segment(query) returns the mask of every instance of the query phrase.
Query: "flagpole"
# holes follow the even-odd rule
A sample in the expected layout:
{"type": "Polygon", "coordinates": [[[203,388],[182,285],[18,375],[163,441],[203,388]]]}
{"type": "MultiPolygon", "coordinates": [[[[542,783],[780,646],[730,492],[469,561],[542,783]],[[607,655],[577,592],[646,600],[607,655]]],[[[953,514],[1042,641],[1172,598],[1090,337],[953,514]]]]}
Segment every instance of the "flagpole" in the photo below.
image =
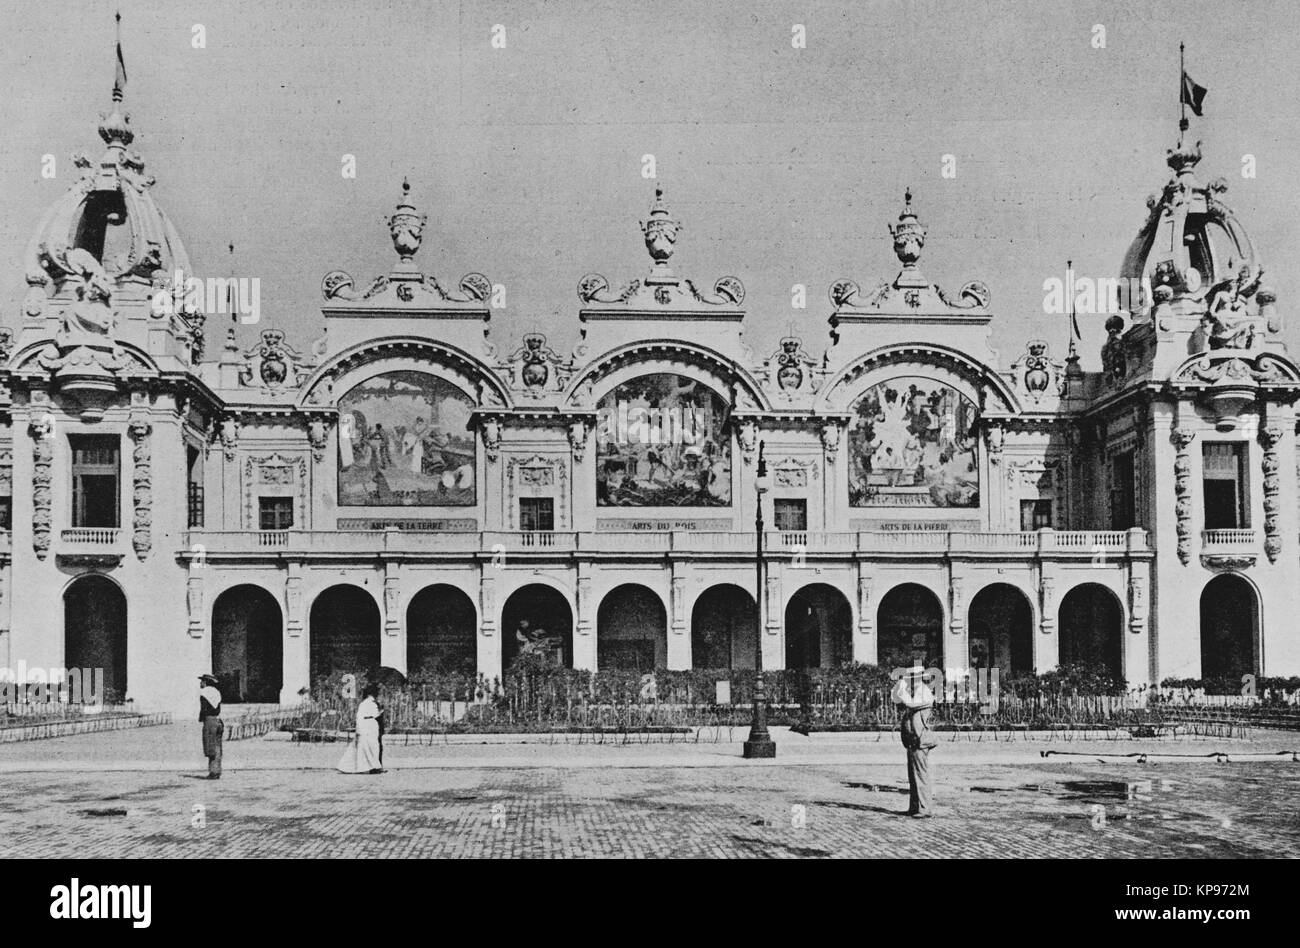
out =
{"type": "Polygon", "coordinates": [[[1072,260],[1067,260],[1066,280],[1067,286],[1067,291],[1070,295],[1070,339],[1068,351],[1068,359],[1078,359],[1078,333],[1077,316],[1075,312],[1075,304],[1072,269],[1072,260]]]}
{"type": "Polygon", "coordinates": [[[1180,71],[1179,84],[1180,120],[1179,127],[1180,133],[1179,144],[1181,148],[1183,140],[1183,134],[1190,128],[1186,115],[1186,106],[1185,85],[1186,81],[1185,64],[1185,44],[1180,41],[1180,71]]]}
{"type": "Polygon", "coordinates": [[[115,76],[112,97],[114,103],[120,103],[123,98],[123,86],[125,79],[125,75],[121,45],[121,16],[119,10],[115,14],[116,31],[115,76]]]}

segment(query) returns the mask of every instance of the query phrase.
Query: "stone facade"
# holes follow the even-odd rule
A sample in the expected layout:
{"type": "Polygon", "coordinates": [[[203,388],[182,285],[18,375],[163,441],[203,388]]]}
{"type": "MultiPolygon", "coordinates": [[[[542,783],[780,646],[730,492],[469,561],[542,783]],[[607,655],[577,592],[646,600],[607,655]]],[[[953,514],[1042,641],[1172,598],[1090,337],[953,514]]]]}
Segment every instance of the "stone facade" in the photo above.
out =
{"type": "Polygon", "coordinates": [[[757,625],[765,667],[912,660],[1042,671],[1067,661],[1102,662],[1132,683],[1205,674],[1300,674],[1300,645],[1288,618],[1300,611],[1295,400],[1300,374],[1279,340],[1281,316],[1250,241],[1223,201],[1224,185],[1195,179],[1199,150],[1181,143],[1120,274],[1147,287],[1142,302],[1112,317],[1100,373],[1083,370],[1076,339],[1063,359],[1035,340],[1004,369],[989,344],[992,298],[980,281],[949,293],[920,274],[926,231],[908,196],[890,232],[901,271],[867,290],[847,278],[831,285],[828,342],[788,336],[774,352],[753,352],[744,339],[746,291],[731,275],[705,287],[676,273],[672,257],[682,230],[659,191],[643,228],[650,269],[624,284],[593,273],[578,280],[579,345],[559,354],[539,332],[508,342],[490,332],[493,283],[474,272],[447,286],[416,263],[427,218],[404,192],[388,223],[397,258],[392,271],[360,287],[341,269],[322,279],[324,335],[304,353],[268,329],[253,348],[203,352],[203,309],[171,282],[193,272],[175,230],[155,203],[119,95],[99,128],[107,150],[44,218],[27,256],[29,292],[15,331],[5,331],[0,386],[0,470],[12,513],[0,570],[0,663],[47,667],[105,662],[120,689],[147,705],[189,707],[195,674],[214,669],[247,701],[292,700],[314,675],[355,666],[478,671],[493,677],[521,648],[576,667],[753,667],[757,625]],[[1207,490],[1224,515],[1219,481],[1235,483],[1236,525],[1207,530],[1207,490]],[[766,523],[766,576],[754,616],[756,503],[766,523]]]}

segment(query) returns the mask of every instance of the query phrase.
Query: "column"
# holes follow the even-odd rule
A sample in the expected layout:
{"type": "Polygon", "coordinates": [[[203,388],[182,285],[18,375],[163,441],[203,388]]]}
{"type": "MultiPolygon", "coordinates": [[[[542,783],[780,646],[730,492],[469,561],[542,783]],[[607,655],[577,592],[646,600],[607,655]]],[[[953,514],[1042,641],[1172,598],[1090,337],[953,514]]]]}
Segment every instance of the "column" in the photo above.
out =
{"type": "Polygon", "coordinates": [[[490,680],[500,678],[502,673],[502,653],[497,612],[497,575],[505,567],[480,559],[481,576],[478,617],[477,654],[477,671],[490,680]]]}
{"type": "Polygon", "coordinates": [[[853,641],[853,657],[855,661],[873,665],[878,663],[878,641],[875,628],[876,606],[874,599],[874,583],[869,571],[869,564],[865,561],[858,561],[858,609],[857,632],[853,641]]]}
{"type": "Polygon", "coordinates": [[[310,636],[303,634],[305,625],[302,565],[301,561],[291,561],[287,563],[284,603],[283,669],[281,703],[295,703],[299,700],[299,691],[310,686],[310,636]]]}
{"type": "Polygon", "coordinates": [[[595,605],[592,593],[592,564],[588,561],[578,561],[577,566],[575,605],[575,625],[573,637],[573,668],[596,670],[597,665],[597,637],[595,633],[595,605]]]}
{"type": "Polygon", "coordinates": [[[692,663],[691,640],[686,607],[687,590],[684,564],[675,558],[671,563],[670,599],[671,603],[667,648],[667,665],[670,670],[689,670],[692,663]]]}

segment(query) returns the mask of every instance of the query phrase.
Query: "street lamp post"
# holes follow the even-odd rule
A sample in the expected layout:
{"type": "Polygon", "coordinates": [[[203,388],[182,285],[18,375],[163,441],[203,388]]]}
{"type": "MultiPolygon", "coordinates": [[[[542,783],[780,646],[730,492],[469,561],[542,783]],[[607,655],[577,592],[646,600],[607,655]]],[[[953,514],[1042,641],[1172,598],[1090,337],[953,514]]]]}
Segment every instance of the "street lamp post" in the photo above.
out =
{"type": "Polygon", "coordinates": [[[750,737],[743,744],[743,758],[748,759],[776,758],[776,745],[768,731],[765,686],[763,670],[763,632],[762,609],[764,586],[763,553],[764,524],[763,517],[763,498],[768,489],[766,464],[764,456],[764,443],[760,440],[756,476],[756,591],[755,600],[756,629],[755,680],[750,737]]]}

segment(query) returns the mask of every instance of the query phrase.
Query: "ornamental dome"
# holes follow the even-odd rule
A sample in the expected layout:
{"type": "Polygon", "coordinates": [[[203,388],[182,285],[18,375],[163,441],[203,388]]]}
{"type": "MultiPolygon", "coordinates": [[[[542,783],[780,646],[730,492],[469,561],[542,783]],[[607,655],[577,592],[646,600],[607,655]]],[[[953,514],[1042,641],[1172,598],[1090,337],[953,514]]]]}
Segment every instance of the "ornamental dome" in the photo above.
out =
{"type": "Polygon", "coordinates": [[[1214,287],[1238,276],[1244,267],[1252,277],[1260,275],[1261,262],[1247,233],[1223,199],[1228,183],[1220,177],[1203,186],[1194,173],[1201,158],[1200,141],[1191,147],[1180,140],[1178,147],[1168,150],[1167,162],[1174,174],[1161,192],[1148,197],[1148,216],[1124,257],[1120,273],[1122,287],[1144,287],[1140,304],[1135,294],[1132,305],[1135,315],[1148,312],[1153,301],[1199,305],[1214,287]]]}
{"type": "MultiPolygon", "coordinates": [[[[24,262],[29,290],[27,313],[36,316],[45,297],[71,294],[82,273],[77,262],[92,257],[114,285],[140,284],[143,296],[151,285],[174,276],[178,270],[187,277],[191,271],[188,257],[174,226],[154,201],[151,190],[155,178],[145,174],[143,158],[130,147],[134,137],[129,114],[121,109],[122,91],[115,87],[111,112],[101,113],[99,133],[107,148],[96,163],[80,152],[72,157],[80,178],[46,211],[28,247],[24,262]]],[[[135,295],[129,291],[121,295],[128,298],[135,295]]]]}

